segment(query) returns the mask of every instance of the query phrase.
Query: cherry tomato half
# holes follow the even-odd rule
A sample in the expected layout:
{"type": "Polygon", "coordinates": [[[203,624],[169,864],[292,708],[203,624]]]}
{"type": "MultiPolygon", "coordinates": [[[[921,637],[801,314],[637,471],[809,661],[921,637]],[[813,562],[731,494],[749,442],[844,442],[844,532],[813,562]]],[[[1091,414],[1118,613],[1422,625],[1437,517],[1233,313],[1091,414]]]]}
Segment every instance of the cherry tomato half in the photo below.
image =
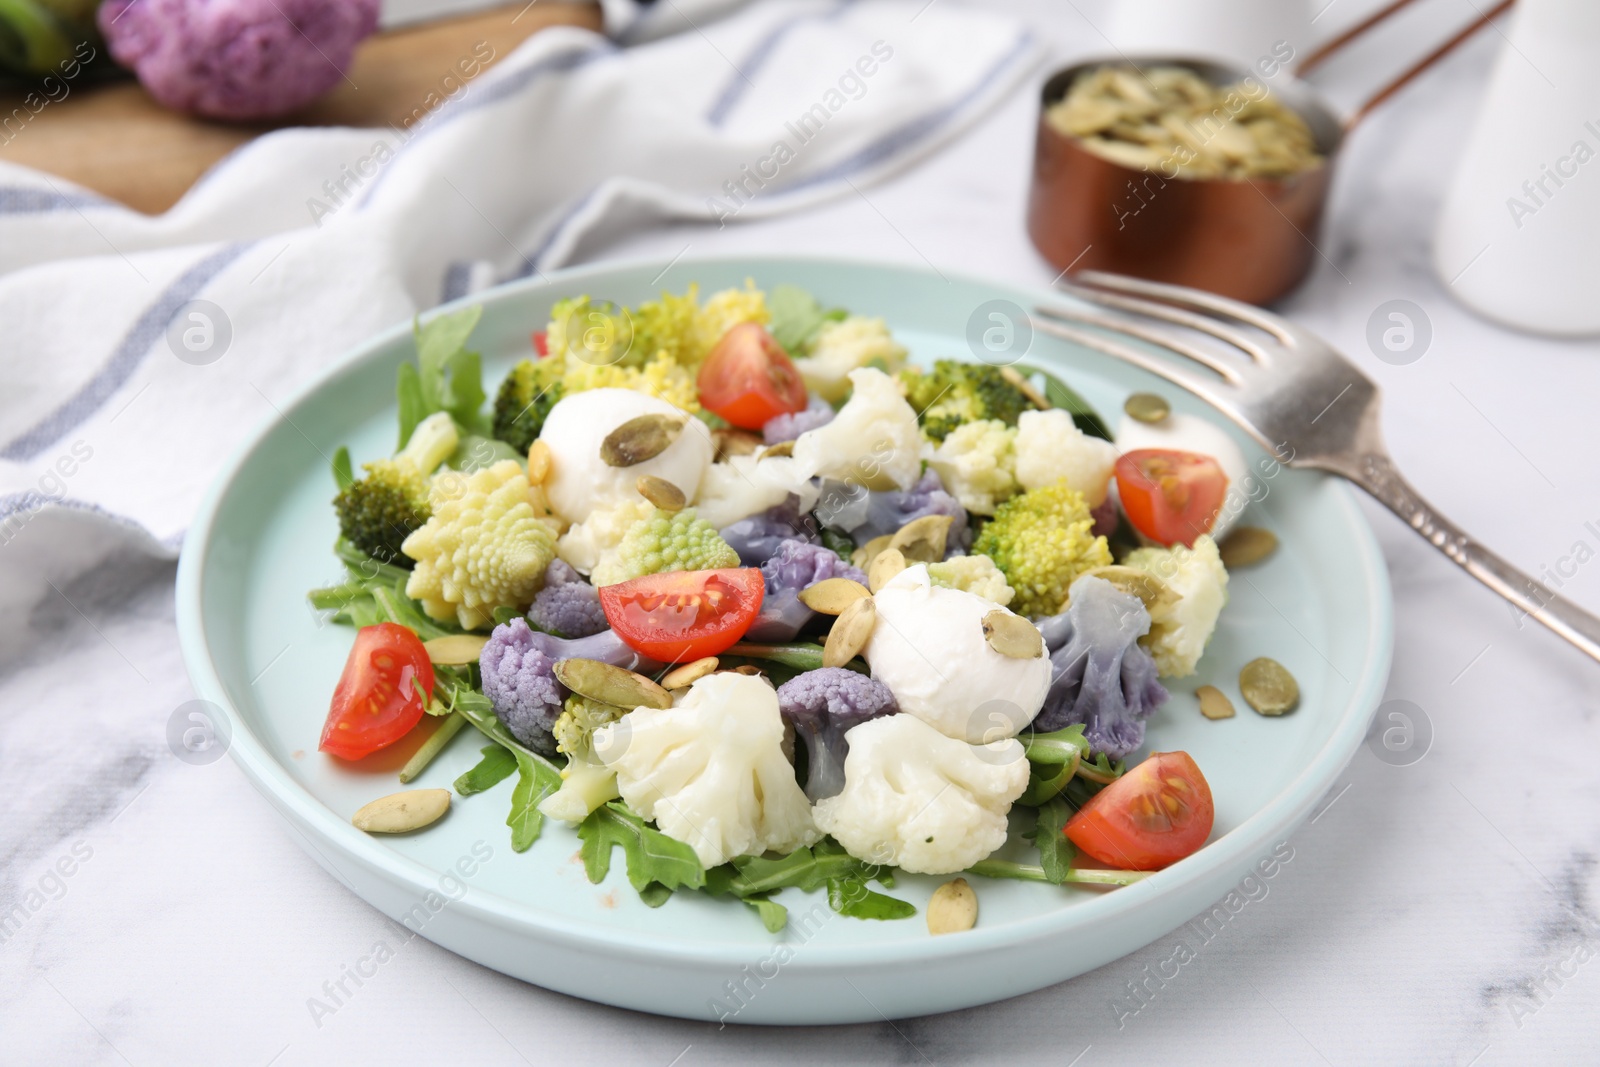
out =
{"type": "Polygon", "coordinates": [[[736,427],[757,430],[776,415],[804,411],[808,400],[807,389],[797,368],[776,340],[759,323],[747,322],[735,326],[726,332],[702,365],[697,382],[702,405],[736,427]]]}
{"type": "Polygon", "coordinates": [[[1114,868],[1128,870],[1158,870],[1197,851],[1210,834],[1214,819],[1214,804],[1207,781],[1186,752],[1154,753],[1094,796],[1067,824],[1063,832],[1079,849],[1097,861],[1114,868]]]}
{"type": "Polygon", "coordinates": [[[547,357],[549,353],[548,346],[547,331],[543,330],[532,332],[532,343],[538,358],[542,359],[547,357]]]}
{"type": "Polygon", "coordinates": [[[764,579],[758,568],[669,572],[651,575],[600,588],[599,595],[604,614],[619,637],[637,652],[664,662],[683,662],[721,653],[740,640],[758,615],[764,595],[764,579]]]}
{"type": "Polygon", "coordinates": [[[349,760],[359,759],[400,739],[420,721],[433,694],[435,679],[433,667],[421,640],[409,628],[390,622],[361,628],[334,693],[319,745],[321,750],[349,760]]]}
{"type": "Polygon", "coordinates": [[[1170,450],[1142,449],[1123,454],[1114,465],[1119,498],[1131,524],[1145,536],[1164,545],[1180,543],[1190,548],[1197,537],[1211,531],[1225,498],[1229,480],[1216,460],[1208,455],[1170,450]]]}

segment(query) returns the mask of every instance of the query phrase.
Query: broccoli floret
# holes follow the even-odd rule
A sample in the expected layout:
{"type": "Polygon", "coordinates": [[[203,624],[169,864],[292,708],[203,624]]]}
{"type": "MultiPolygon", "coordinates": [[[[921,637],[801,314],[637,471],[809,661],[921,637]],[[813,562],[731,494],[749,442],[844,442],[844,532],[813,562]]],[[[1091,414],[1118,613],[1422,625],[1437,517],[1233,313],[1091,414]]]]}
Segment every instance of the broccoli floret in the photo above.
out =
{"type": "Polygon", "coordinates": [[[782,541],[771,557],[760,565],[766,587],[760,613],[747,632],[747,640],[769,643],[783,643],[794,639],[814,613],[799,598],[800,592],[811,585],[829,578],[842,577],[867,585],[867,575],[844,560],[839,554],[825,546],[798,539],[782,541]]]}
{"type": "Polygon", "coordinates": [[[551,729],[558,751],[574,758],[586,758],[592,751],[592,735],[595,730],[618,720],[630,709],[600,702],[574,693],[567,696],[563,705],[564,710],[551,729]]]}
{"type": "Polygon", "coordinates": [[[601,561],[591,573],[591,580],[596,587],[615,584],[650,574],[684,570],[705,570],[740,566],[739,555],[711,524],[700,518],[693,507],[674,512],[659,510],[629,527],[615,553],[601,561]]]}
{"type": "Polygon", "coordinates": [[[403,541],[432,517],[427,478],[456,448],[460,435],[450,415],[439,411],[418,423],[404,449],[392,458],[363,465],[367,475],[343,488],[333,501],[343,537],[378,561],[408,567],[413,563],[400,551],[403,541]]]}
{"type": "Polygon", "coordinates": [[[924,435],[939,442],[959,425],[978,420],[998,420],[1014,428],[1021,413],[1032,408],[1029,399],[1005,378],[1000,368],[986,364],[940,359],[929,373],[914,368],[900,370],[899,379],[906,385],[908,402],[917,411],[924,435]]]}
{"type": "Polygon", "coordinates": [[[1113,562],[1105,537],[1092,536],[1093,519],[1082,495],[1061,482],[1017,495],[999,506],[993,519],[985,525],[973,544],[973,553],[988,555],[1002,571],[1016,594],[1010,609],[1027,617],[1055,615],[1065,602],[1072,582],[1084,571],[1113,562]]]}
{"type": "Polygon", "coordinates": [[[926,565],[933,585],[970,592],[1004,607],[1010,604],[1015,595],[1005,576],[988,556],[980,554],[953,557],[926,565]]]}
{"type": "Polygon", "coordinates": [[[609,625],[600,604],[597,590],[564,560],[556,559],[547,567],[543,587],[535,597],[528,614],[530,621],[541,630],[566,638],[587,637],[605,630],[609,625]]]}
{"type": "Polygon", "coordinates": [[[805,744],[809,759],[805,794],[813,802],[840,794],[845,785],[845,758],[848,752],[847,731],[866,721],[899,712],[894,695],[884,683],[847,668],[822,668],[795,676],[777,689],[780,712],[792,724],[799,739],[805,744]]]}
{"type": "Polygon", "coordinates": [[[501,384],[494,402],[493,423],[493,436],[526,454],[539,435],[550,409],[561,399],[565,391],[561,378],[562,362],[556,359],[524,360],[513,367],[501,384]]]}

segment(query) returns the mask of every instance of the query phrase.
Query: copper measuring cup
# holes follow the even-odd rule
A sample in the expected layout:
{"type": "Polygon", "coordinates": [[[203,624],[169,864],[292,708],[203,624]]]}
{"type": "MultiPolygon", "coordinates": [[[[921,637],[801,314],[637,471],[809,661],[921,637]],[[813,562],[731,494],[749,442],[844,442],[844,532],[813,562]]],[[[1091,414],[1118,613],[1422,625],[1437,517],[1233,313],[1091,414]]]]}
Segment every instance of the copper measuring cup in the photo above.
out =
{"type": "MultiPolygon", "coordinates": [[[[1057,73],[1044,84],[1026,226],[1040,254],[1065,273],[1091,269],[1193,287],[1256,304],[1268,304],[1295,289],[1311,268],[1339,147],[1358,121],[1513,5],[1504,0],[1381,89],[1346,121],[1307,83],[1296,77],[1275,79],[1270,91],[1307,121],[1324,164],[1284,179],[1187,179],[1126,167],[1089,151],[1045,121],[1045,111],[1064,96],[1078,75],[1105,65],[1129,65],[1126,56],[1082,62],[1057,73]]],[[[1167,56],[1144,56],[1132,64],[1186,67],[1216,85],[1234,84],[1255,72],[1209,61],[1167,56]]],[[[1350,41],[1415,1],[1397,0],[1307,56],[1295,73],[1301,76],[1350,41]]]]}

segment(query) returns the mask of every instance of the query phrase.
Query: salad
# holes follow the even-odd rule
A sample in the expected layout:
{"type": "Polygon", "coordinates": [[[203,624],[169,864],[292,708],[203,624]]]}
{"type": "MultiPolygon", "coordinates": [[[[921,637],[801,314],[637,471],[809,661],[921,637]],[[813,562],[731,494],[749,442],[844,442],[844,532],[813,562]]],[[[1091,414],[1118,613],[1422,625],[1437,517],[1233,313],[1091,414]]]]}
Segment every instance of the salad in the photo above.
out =
{"type": "MultiPolygon", "coordinates": [[[[330,758],[354,762],[402,741],[416,750],[399,776],[407,784],[464,731],[483,756],[448,789],[413,789],[381,797],[355,814],[355,825],[373,832],[413,832],[441,818],[454,798],[508,786],[512,848],[525,851],[553,821],[574,827],[589,880],[603,880],[620,846],[631,885],[651,907],[691,890],[743,901],[774,932],[785,925],[780,889],[825,890],[835,911],[862,919],[907,919],[917,909],[891,894],[897,872],[960,876],[937,890],[925,916],[933,933],[972,927],[978,898],[967,877],[1123,886],[1200,849],[1213,827],[1213,799],[1202,771],[1185,752],[1155,753],[1128,767],[1170,679],[1193,675],[1227,599],[1228,574],[1216,539],[1237,515],[1246,462],[1228,435],[1146,393],[1130,398],[1118,435],[1068,386],[1044,370],[943,360],[918,369],[882,319],[826,307],[800,288],[747,284],[702,298],[696,288],[629,308],[582,296],[561,301],[490,399],[470,340],[482,308],[445,313],[415,327],[416,359],[400,367],[397,451],[355,467],[345,448],[333,460],[344,583],[310,592],[311,605],[357,631],[319,743],[330,758]]],[[[1277,663],[1256,660],[1243,694],[1264,715],[1291,710],[1299,691],[1277,663]]],[[[1271,550],[1267,531],[1238,530],[1239,563],[1271,550]]],[[[1210,719],[1234,714],[1227,695],[1205,686],[1200,707],[1210,719]]]]}

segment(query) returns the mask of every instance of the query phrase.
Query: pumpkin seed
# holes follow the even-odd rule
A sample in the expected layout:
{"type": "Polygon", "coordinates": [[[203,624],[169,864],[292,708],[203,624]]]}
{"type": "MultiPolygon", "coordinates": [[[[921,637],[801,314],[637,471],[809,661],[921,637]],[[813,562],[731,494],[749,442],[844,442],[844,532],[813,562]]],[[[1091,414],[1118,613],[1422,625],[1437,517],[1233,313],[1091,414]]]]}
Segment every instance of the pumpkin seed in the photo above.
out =
{"type": "Polygon", "coordinates": [[[646,474],[638,477],[636,487],[641,496],[658,508],[664,511],[675,512],[683,509],[687,503],[686,496],[677,485],[661,477],[646,474]]]}
{"type": "Polygon", "coordinates": [[[552,453],[548,444],[541,439],[537,439],[531,445],[528,452],[527,471],[530,484],[535,485],[542,485],[550,474],[552,463],[552,453]]]}
{"type": "Polygon", "coordinates": [[[1124,411],[1130,417],[1142,423],[1157,424],[1166,420],[1171,411],[1169,402],[1161,395],[1150,393],[1136,393],[1129,396],[1124,404],[1124,411]]]}
{"type": "Polygon", "coordinates": [[[371,833],[404,833],[430,825],[444,815],[450,806],[451,794],[447,789],[419,789],[394,793],[368,803],[353,815],[352,823],[356,828],[371,833]]]}
{"type": "Polygon", "coordinates": [[[733,456],[752,455],[760,451],[764,445],[761,436],[743,430],[724,428],[712,432],[716,451],[716,461],[721,462],[733,456]]]}
{"type": "Polygon", "coordinates": [[[1240,527],[1228,534],[1219,546],[1219,553],[1224,566],[1230,570],[1259,562],[1272,554],[1278,546],[1278,539],[1272,531],[1258,527],[1240,527]]]}
{"type": "Polygon", "coordinates": [[[873,560],[868,570],[869,581],[868,588],[874,594],[896,576],[907,568],[908,564],[903,554],[894,548],[885,548],[873,560]]]}
{"type": "Polygon", "coordinates": [[[630,467],[649,460],[662,453],[674,443],[686,423],[686,417],[660,414],[646,414],[626,421],[605,437],[600,446],[600,456],[607,465],[618,468],[630,467]]]}
{"type": "Polygon", "coordinates": [[[875,601],[870,597],[857,600],[848,606],[835,621],[828,634],[823,651],[823,667],[842,667],[861,652],[870,638],[876,623],[875,601]]]}
{"type": "Polygon", "coordinates": [[[1202,715],[1208,719],[1215,720],[1234,717],[1235,709],[1231,701],[1221,690],[1209,685],[1202,685],[1194,691],[1199,702],[1199,709],[1202,715]]]}
{"type": "Polygon", "coordinates": [[[1001,377],[1021,393],[1037,408],[1041,410],[1048,410],[1052,406],[1048,400],[1027,378],[1013,367],[1003,365],[999,370],[1001,377]]]}
{"type": "Polygon", "coordinates": [[[666,709],[672,706],[672,695],[654,681],[632,671],[596,660],[580,658],[568,658],[555,661],[553,671],[558,681],[572,691],[590,699],[630,710],[639,707],[666,709]]]}
{"type": "Polygon", "coordinates": [[[758,458],[763,459],[773,458],[792,457],[795,443],[791,440],[775,444],[762,450],[758,458]]]}
{"type": "Polygon", "coordinates": [[[719,663],[718,657],[710,656],[675,667],[660,679],[660,683],[666,690],[674,690],[686,688],[694,682],[716,670],[719,663]]]}
{"type": "Polygon", "coordinates": [[[977,896],[965,878],[957,878],[938,887],[930,898],[926,914],[927,924],[930,934],[937,935],[968,930],[974,928],[977,918],[977,896]]]}
{"type": "Polygon", "coordinates": [[[927,515],[911,521],[900,528],[891,538],[888,547],[899,551],[904,559],[911,562],[936,562],[944,559],[949,530],[953,521],[950,515],[927,515]]]}
{"type": "Polygon", "coordinates": [[[836,577],[812,584],[801,591],[798,598],[811,610],[828,615],[838,616],[855,601],[872,595],[868,588],[851,579],[836,577]]]}
{"type": "Polygon", "coordinates": [[[487,635],[467,634],[457,634],[436,638],[423,643],[431,664],[445,666],[458,666],[477,663],[483,648],[489,639],[487,635]]]}
{"type": "Polygon", "coordinates": [[[750,664],[743,664],[731,669],[731,672],[746,676],[754,677],[758,677],[762,676],[764,672],[760,668],[750,664]]]}
{"type": "Polygon", "coordinates": [[[1168,605],[1176,602],[1180,597],[1161,578],[1140,568],[1114,564],[1090,569],[1084,574],[1101,578],[1109,582],[1121,591],[1138,597],[1147,609],[1168,605]]]}
{"type": "Polygon", "coordinates": [[[1004,610],[992,610],[983,617],[981,623],[984,636],[990,647],[998,653],[1009,658],[1024,659],[1034,659],[1044,655],[1045,649],[1042,634],[1034,624],[1025,618],[1004,610]]]}
{"type": "Polygon", "coordinates": [[[1242,669],[1239,678],[1240,692],[1248,704],[1262,715],[1278,716],[1294,709],[1299,701],[1299,690],[1297,682],[1287,669],[1273,659],[1262,657],[1251,661],[1242,669]]]}
{"type": "Polygon", "coordinates": [[[893,535],[883,535],[869,540],[866,544],[856,549],[852,556],[852,565],[862,570],[868,570],[872,562],[878,554],[888,547],[893,535]]]}

